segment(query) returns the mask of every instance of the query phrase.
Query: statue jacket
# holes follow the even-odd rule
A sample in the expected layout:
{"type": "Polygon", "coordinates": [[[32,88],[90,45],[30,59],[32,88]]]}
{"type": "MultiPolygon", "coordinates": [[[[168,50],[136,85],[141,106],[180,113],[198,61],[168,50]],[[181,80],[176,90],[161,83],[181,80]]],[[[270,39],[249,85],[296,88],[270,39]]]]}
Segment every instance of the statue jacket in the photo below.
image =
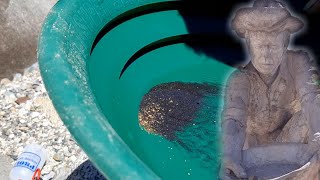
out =
{"type": "Polygon", "coordinates": [[[224,105],[222,117],[224,121],[232,120],[238,122],[241,126],[245,128],[247,134],[251,134],[262,135],[270,133],[277,130],[285,125],[295,113],[302,112],[304,116],[307,120],[313,133],[320,131],[320,100],[318,80],[318,71],[314,63],[309,57],[307,53],[302,51],[288,51],[285,58],[279,66],[278,73],[271,85],[268,85],[260,78],[259,73],[250,63],[243,68],[233,72],[228,79],[227,86],[224,97],[224,105]]]}

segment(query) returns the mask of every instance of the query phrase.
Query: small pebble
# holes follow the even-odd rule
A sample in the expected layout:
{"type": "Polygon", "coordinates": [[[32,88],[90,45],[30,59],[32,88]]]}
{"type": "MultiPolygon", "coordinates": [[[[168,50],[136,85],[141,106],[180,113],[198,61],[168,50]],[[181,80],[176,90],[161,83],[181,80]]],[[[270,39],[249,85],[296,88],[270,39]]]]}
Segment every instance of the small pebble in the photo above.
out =
{"type": "Polygon", "coordinates": [[[16,97],[13,92],[9,91],[7,91],[4,93],[5,99],[12,101],[15,101],[16,99],[16,97]]]}
{"type": "Polygon", "coordinates": [[[50,173],[46,174],[43,175],[41,179],[44,180],[51,180],[54,176],[55,178],[55,173],[51,171],[50,173]]]}
{"type": "Polygon", "coordinates": [[[5,85],[9,84],[11,81],[9,79],[5,78],[1,80],[0,83],[0,84],[5,85]]]}
{"type": "Polygon", "coordinates": [[[71,156],[69,159],[72,161],[76,161],[78,159],[74,156],[71,156]]]}
{"type": "Polygon", "coordinates": [[[13,81],[21,81],[22,79],[22,74],[18,73],[14,75],[13,81]]]}
{"type": "Polygon", "coordinates": [[[0,116],[2,116],[6,115],[6,112],[4,111],[0,111],[0,116]]]}
{"type": "Polygon", "coordinates": [[[53,157],[54,160],[58,162],[62,161],[64,157],[63,158],[63,154],[59,153],[55,153],[53,157]]]}
{"type": "Polygon", "coordinates": [[[12,139],[16,136],[14,134],[10,134],[8,138],[11,139],[12,139]]]}
{"type": "Polygon", "coordinates": [[[38,112],[32,112],[30,115],[32,119],[33,119],[39,116],[41,114],[38,112]]]}
{"type": "Polygon", "coordinates": [[[29,128],[27,127],[18,127],[18,130],[24,131],[25,132],[29,130],[29,128]]]}
{"type": "Polygon", "coordinates": [[[23,124],[27,122],[25,119],[20,119],[19,122],[23,124]]]}
{"type": "Polygon", "coordinates": [[[46,127],[47,126],[49,125],[49,122],[47,121],[45,121],[41,124],[46,127]]]}
{"type": "Polygon", "coordinates": [[[18,98],[15,102],[20,105],[20,104],[24,103],[31,98],[28,98],[30,97],[25,96],[23,97],[18,98]]]}

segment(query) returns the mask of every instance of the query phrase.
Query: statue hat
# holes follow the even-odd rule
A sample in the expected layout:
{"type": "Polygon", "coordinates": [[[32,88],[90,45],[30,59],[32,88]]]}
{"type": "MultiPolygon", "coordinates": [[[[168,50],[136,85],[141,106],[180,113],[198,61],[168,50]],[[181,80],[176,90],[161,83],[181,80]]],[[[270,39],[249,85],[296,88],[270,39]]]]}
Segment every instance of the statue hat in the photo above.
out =
{"type": "Polygon", "coordinates": [[[304,24],[300,19],[291,15],[290,13],[282,3],[276,0],[256,0],[251,7],[246,7],[238,9],[235,13],[235,15],[231,22],[231,28],[236,32],[238,36],[244,38],[246,31],[257,31],[274,32],[278,32],[287,31],[290,33],[294,33],[303,28],[304,24]]]}

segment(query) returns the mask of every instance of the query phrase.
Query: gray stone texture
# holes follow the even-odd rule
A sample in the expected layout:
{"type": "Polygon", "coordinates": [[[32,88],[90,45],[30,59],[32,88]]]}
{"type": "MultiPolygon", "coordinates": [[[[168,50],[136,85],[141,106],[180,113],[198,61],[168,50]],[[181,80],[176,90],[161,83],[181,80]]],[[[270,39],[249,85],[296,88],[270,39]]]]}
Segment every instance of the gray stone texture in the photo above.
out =
{"type": "Polygon", "coordinates": [[[288,49],[291,35],[303,28],[304,22],[297,17],[291,15],[282,1],[270,0],[255,0],[251,7],[242,7],[237,10],[231,22],[231,28],[240,38],[244,38],[249,54],[249,63],[232,73],[228,80],[228,86],[225,93],[225,106],[223,110],[223,140],[224,148],[223,167],[221,173],[222,179],[291,179],[295,180],[308,179],[318,179],[319,161],[318,157],[319,149],[320,114],[319,77],[319,72],[312,57],[305,51],[288,49]]]}
{"type": "Polygon", "coordinates": [[[1,163],[0,170],[0,179],[5,180],[7,180],[9,176],[10,171],[12,167],[13,160],[7,156],[6,156],[2,154],[0,154],[0,165],[1,163]]]}
{"type": "Polygon", "coordinates": [[[44,19],[51,8],[57,0],[1,0],[0,3],[0,79],[5,78],[11,79],[13,73],[22,72],[26,68],[33,64],[37,61],[36,54],[38,36],[44,19]]]}

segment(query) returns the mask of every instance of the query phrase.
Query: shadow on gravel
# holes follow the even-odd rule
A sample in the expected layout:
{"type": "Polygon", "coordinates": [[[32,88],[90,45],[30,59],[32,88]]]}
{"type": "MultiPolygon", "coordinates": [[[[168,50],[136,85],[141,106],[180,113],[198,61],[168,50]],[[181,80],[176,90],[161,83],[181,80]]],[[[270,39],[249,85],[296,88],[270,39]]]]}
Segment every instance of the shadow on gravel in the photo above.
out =
{"type": "Polygon", "coordinates": [[[94,166],[89,160],[88,160],[84,162],[79,166],[68,176],[67,180],[107,180],[94,166]]]}

